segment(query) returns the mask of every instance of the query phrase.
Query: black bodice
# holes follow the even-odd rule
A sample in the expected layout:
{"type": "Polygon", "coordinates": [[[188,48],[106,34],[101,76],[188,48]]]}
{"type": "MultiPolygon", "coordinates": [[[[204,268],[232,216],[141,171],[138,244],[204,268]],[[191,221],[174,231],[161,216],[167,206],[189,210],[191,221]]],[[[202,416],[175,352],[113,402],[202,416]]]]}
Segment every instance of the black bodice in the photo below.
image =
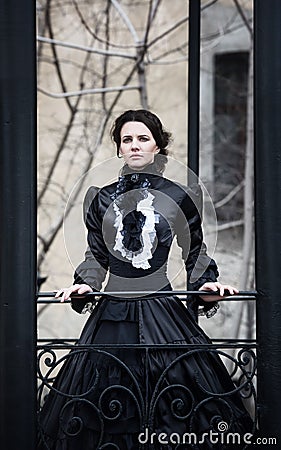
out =
{"type": "MultiPolygon", "coordinates": [[[[112,291],[152,290],[156,291],[171,288],[167,276],[167,262],[172,242],[175,236],[182,251],[182,257],[187,271],[188,289],[196,290],[207,281],[216,281],[218,273],[215,261],[208,256],[206,246],[203,241],[201,222],[202,198],[200,186],[196,185],[191,188],[183,186],[157,174],[128,174],[121,177],[121,181],[113,183],[100,189],[90,188],[85,198],[85,219],[88,232],[88,248],[85,259],[78,267],[75,273],[75,282],[89,284],[96,290],[100,290],[108,270],[109,277],[105,290],[112,291]],[[132,243],[136,242],[135,237],[149,222],[154,221],[148,228],[147,233],[139,233],[140,249],[134,252],[124,246],[126,224],[124,218],[136,211],[141,211],[145,219],[142,226],[138,227],[139,216],[136,215],[136,226],[132,225],[133,217],[126,231],[128,236],[132,231],[132,243]],[[145,247],[150,246],[151,257],[146,259],[145,247]],[[142,264],[146,264],[145,268],[139,265],[139,254],[143,251],[142,264]],[[119,243],[123,248],[116,248],[119,235],[119,243]],[[118,232],[118,220],[122,230],[118,232]]],[[[205,307],[209,310],[213,305],[206,302],[205,307]]]]}

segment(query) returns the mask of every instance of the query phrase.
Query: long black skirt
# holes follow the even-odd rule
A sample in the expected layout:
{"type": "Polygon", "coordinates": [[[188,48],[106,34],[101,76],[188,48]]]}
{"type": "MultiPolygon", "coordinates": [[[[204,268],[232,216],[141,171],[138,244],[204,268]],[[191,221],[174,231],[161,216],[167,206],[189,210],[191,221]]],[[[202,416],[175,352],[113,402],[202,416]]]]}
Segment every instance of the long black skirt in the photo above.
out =
{"type": "MultiPolygon", "coordinates": [[[[39,413],[39,427],[38,450],[76,450],[117,449],[121,450],[148,449],[168,450],[177,449],[231,449],[248,448],[249,437],[254,431],[253,421],[244,406],[241,398],[244,391],[252,387],[242,363],[241,382],[239,386],[234,385],[217,351],[202,345],[211,343],[187,309],[177,297],[160,297],[129,300],[108,297],[100,300],[87,322],[76,347],[67,355],[39,413]],[[151,348],[156,344],[161,344],[164,348],[151,348]],[[185,344],[196,344],[196,347],[184,347],[185,344]],[[91,344],[105,345],[91,348],[91,344]],[[167,349],[167,344],[175,344],[167,349]]],[[[52,369],[47,377],[52,378],[52,369]]]]}

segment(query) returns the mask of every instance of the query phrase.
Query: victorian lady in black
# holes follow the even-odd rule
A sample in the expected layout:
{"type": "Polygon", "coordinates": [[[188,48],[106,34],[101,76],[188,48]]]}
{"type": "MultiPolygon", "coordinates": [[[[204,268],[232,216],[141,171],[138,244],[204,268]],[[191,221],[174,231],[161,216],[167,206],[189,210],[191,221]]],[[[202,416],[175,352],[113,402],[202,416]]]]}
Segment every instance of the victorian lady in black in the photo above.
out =
{"type": "Polygon", "coordinates": [[[163,176],[169,134],[164,131],[158,117],[147,111],[127,111],[116,120],[113,130],[113,138],[126,163],[118,181],[100,189],[90,188],[84,202],[86,224],[88,231],[88,248],[85,259],[76,270],[73,287],[57,291],[64,301],[73,294],[100,290],[107,274],[105,291],[109,294],[97,301],[94,307],[77,298],[72,300],[72,307],[79,312],[88,308],[91,313],[78,342],[77,350],[73,350],[68,356],[53,385],[39,416],[40,437],[37,449],[64,450],[84,450],[107,449],[133,450],[138,448],[163,450],[197,448],[207,449],[244,448],[242,436],[252,432],[252,421],[242,403],[240,394],[233,384],[224,365],[217,354],[203,349],[194,352],[181,349],[179,344],[209,344],[209,339],[193,318],[198,307],[209,316],[217,309],[217,297],[190,297],[186,307],[175,295],[167,297],[163,291],[172,290],[167,274],[167,263],[172,242],[175,237],[181,249],[190,290],[219,290],[223,296],[225,289],[231,294],[238,292],[235,288],[217,282],[218,270],[215,261],[208,256],[202,236],[201,219],[201,191],[199,185],[188,188],[173,182],[163,176]],[[225,423],[230,432],[240,434],[241,442],[232,447],[224,444],[222,439],[211,439],[216,434],[221,437],[219,425],[225,423]],[[149,348],[150,345],[162,345],[163,348],[149,348]],[[127,291],[127,295],[118,295],[118,291],[127,291]],[[105,344],[96,351],[94,345],[105,344]],[[79,345],[89,346],[81,350],[79,345]]]}

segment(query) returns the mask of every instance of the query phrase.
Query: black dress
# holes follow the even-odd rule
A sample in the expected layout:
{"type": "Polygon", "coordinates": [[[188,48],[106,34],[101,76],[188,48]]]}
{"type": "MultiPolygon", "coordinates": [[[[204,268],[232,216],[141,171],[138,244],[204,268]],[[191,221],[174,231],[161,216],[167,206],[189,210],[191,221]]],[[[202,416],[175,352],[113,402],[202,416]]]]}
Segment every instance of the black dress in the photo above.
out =
{"type": "MultiPolygon", "coordinates": [[[[201,217],[201,191],[198,185],[192,190],[154,173],[126,173],[118,182],[97,190],[90,188],[85,199],[85,217],[88,230],[88,247],[85,260],[75,271],[75,283],[86,283],[99,291],[108,271],[109,276],[105,290],[111,293],[97,301],[83,330],[77,346],[67,357],[39,414],[39,437],[38,450],[80,450],[109,449],[131,450],[140,448],[153,449],[225,449],[222,438],[216,442],[203,437],[203,433],[218,432],[224,422],[228,431],[242,434],[253,431],[253,423],[243,405],[240,394],[233,384],[223,363],[215,351],[209,351],[204,348],[182,348],[183,344],[209,344],[210,340],[194,320],[194,314],[200,305],[208,315],[216,309],[216,304],[200,301],[197,296],[189,298],[186,306],[175,296],[166,296],[160,292],[172,289],[166,274],[168,256],[174,235],[182,251],[190,290],[197,290],[205,281],[216,281],[218,274],[216,263],[206,254],[206,247],[202,240],[201,217]],[[109,347],[91,348],[89,344],[105,344],[109,347]],[[122,296],[111,292],[127,291],[132,293],[122,296]],[[149,348],[149,344],[162,344],[163,348],[149,348]],[[116,344],[125,344],[124,348],[109,348],[116,344]],[[175,344],[173,348],[165,348],[165,344],[175,344]],[[89,345],[85,350],[78,344],[89,345]],[[139,344],[126,348],[128,344],[139,344]]],[[[72,306],[80,313],[84,306],[81,300],[73,299],[72,306]]],[[[244,448],[236,444],[225,448],[244,448]]]]}

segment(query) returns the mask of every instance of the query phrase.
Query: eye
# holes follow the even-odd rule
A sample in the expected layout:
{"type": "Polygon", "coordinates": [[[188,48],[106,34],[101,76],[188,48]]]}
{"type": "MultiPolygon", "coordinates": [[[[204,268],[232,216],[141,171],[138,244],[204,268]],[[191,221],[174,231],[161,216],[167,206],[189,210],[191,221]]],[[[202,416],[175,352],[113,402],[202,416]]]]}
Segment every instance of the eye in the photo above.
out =
{"type": "Polygon", "coordinates": [[[138,139],[142,142],[145,142],[149,140],[149,138],[145,136],[142,136],[138,139]]]}
{"type": "Polygon", "coordinates": [[[123,144],[124,143],[128,143],[131,142],[131,138],[130,137],[126,137],[122,139],[123,144]]]}

